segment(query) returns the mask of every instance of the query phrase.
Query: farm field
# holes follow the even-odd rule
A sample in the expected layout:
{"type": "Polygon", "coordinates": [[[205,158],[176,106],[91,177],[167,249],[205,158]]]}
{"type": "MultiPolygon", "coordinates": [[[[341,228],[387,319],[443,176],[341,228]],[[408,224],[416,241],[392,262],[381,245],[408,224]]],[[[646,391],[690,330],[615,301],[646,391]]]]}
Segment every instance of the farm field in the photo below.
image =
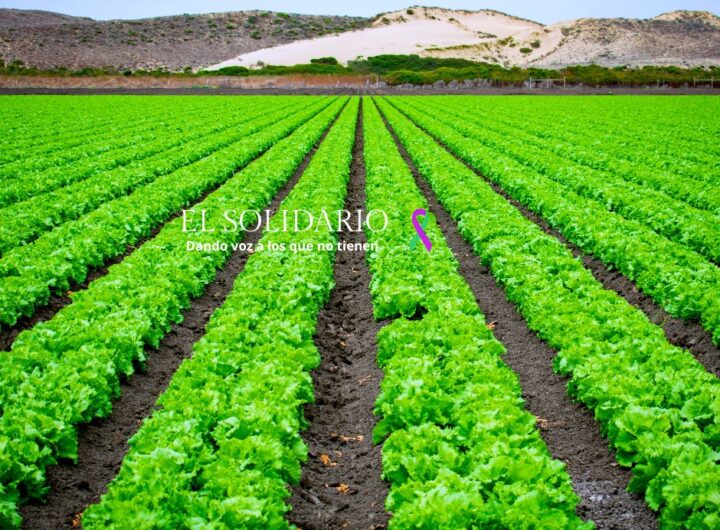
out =
{"type": "Polygon", "coordinates": [[[720,99],[709,96],[2,96],[0,108],[0,528],[308,528],[715,529],[720,525],[720,99]]]}

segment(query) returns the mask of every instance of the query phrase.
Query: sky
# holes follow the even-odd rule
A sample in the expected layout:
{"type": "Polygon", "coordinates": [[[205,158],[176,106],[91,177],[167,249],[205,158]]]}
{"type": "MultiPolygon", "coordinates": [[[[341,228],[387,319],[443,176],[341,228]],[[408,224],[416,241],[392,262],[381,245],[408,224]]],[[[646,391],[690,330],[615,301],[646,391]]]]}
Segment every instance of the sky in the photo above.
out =
{"type": "MultiPolygon", "coordinates": [[[[0,0],[0,7],[46,10],[103,20],[118,18],[140,18],[156,16],[260,9],[305,14],[371,16],[378,13],[410,7],[415,0],[364,0],[360,2],[339,2],[335,0],[319,0],[311,2],[284,0],[128,0],[117,1],[96,0],[0,0]]],[[[493,9],[517,16],[545,23],[584,17],[607,17],[650,18],[664,12],[681,9],[710,11],[720,15],[720,0],[507,0],[503,1],[485,0],[425,0],[424,5],[463,9],[493,9]]]]}

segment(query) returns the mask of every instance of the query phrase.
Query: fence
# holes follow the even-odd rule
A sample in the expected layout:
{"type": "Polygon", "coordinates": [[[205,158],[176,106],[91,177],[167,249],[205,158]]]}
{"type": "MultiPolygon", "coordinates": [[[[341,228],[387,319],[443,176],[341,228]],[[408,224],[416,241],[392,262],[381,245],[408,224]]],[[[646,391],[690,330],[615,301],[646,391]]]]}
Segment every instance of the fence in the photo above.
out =
{"type": "Polygon", "coordinates": [[[527,86],[531,89],[536,88],[544,88],[548,89],[554,86],[556,82],[562,82],[563,89],[567,87],[566,76],[561,78],[549,78],[537,79],[529,78],[527,82],[527,86]]]}
{"type": "Polygon", "coordinates": [[[714,88],[714,83],[716,80],[715,81],[714,77],[710,77],[709,79],[704,79],[694,78],[693,82],[693,86],[696,88],[698,84],[698,83],[705,84],[709,82],[711,88],[714,88]]]}

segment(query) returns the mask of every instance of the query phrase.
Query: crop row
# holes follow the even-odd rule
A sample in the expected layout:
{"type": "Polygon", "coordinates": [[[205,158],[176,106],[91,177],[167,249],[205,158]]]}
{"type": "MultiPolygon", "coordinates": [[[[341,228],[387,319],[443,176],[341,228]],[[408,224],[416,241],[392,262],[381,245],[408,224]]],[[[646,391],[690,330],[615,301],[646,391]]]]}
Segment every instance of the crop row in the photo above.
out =
{"type": "MultiPolygon", "coordinates": [[[[148,98],[125,98],[120,100],[113,98],[80,98],[77,105],[72,105],[72,98],[62,97],[62,112],[58,112],[58,98],[43,99],[42,97],[22,99],[6,98],[2,101],[6,110],[18,108],[22,110],[18,117],[6,120],[8,125],[13,124],[13,129],[4,132],[0,142],[0,166],[25,159],[28,151],[32,151],[38,160],[42,160],[52,153],[90,144],[109,133],[117,131],[130,131],[137,127],[156,122],[171,121],[174,115],[168,112],[167,100],[148,98]],[[30,109],[22,107],[29,102],[40,109],[38,118],[31,116],[30,109]],[[41,104],[50,103],[47,109],[41,104]],[[22,128],[26,133],[19,132],[22,128]]],[[[208,110],[209,105],[205,102],[180,101],[184,98],[173,99],[173,111],[190,115],[208,110]]],[[[67,159],[67,163],[72,163],[72,159],[67,159]]],[[[222,106],[227,103],[219,102],[222,106]]]]}
{"type": "Polygon", "coordinates": [[[29,141],[36,141],[40,143],[47,138],[54,138],[60,131],[79,130],[78,123],[89,123],[95,119],[102,120],[106,123],[112,120],[107,112],[109,99],[114,99],[118,110],[122,109],[126,111],[137,106],[137,101],[133,102],[128,98],[88,98],[72,96],[67,98],[59,98],[55,96],[41,96],[30,98],[23,96],[7,96],[0,101],[0,107],[3,113],[8,119],[0,123],[0,131],[3,135],[0,139],[0,146],[13,145],[13,138],[20,142],[29,141]],[[48,116],[58,114],[49,124],[48,116]],[[59,106],[68,111],[56,113],[59,106]],[[63,104],[58,104],[61,99],[63,104]]]}
{"type": "MultiPolygon", "coordinates": [[[[108,275],[91,283],[87,290],[76,293],[71,304],[57,313],[54,318],[20,334],[0,367],[0,408],[3,412],[0,422],[0,527],[19,524],[19,518],[12,507],[26,497],[40,497],[45,493],[44,469],[59,459],[77,459],[77,434],[75,425],[109,415],[113,398],[119,394],[119,376],[132,374],[136,363],[144,361],[146,348],[157,346],[172,324],[183,319],[181,313],[215,276],[216,270],[224,264],[230,252],[187,252],[186,242],[212,238],[230,243],[240,241],[243,235],[239,230],[204,234],[183,232],[182,219],[176,219],[165,226],[156,237],[144,244],[119,264],[110,268],[108,275]]],[[[226,209],[262,209],[290,176],[339,111],[344,101],[336,100],[320,112],[206,198],[197,208],[206,210],[208,220],[219,221],[226,209]]],[[[153,483],[142,483],[143,488],[153,488],[153,483]]],[[[316,115],[317,107],[307,113],[316,115]]]]}
{"type": "MultiPolygon", "coordinates": [[[[644,167],[641,161],[658,148],[657,143],[631,148],[624,143],[615,143],[615,138],[598,140],[608,133],[608,129],[614,131],[616,126],[612,121],[606,122],[605,129],[576,131],[562,126],[553,114],[537,124],[529,123],[527,117],[504,114],[498,109],[486,109],[480,114],[474,109],[468,109],[464,100],[450,100],[448,107],[452,110],[463,113],[463,121],[474,121],[482,116],[483,126],[502,134],[510,134],[510,138],[521,140],[525,145],[531,144],[588,167],[601,171],[620,184],[622,179],[640,187],[631,187],[634,193],[647,188],[662,192],[672,198],[668,200],[676,204],[686,203],[694,207],[716,214],[720,214],[720,191],[717,187],[709,186],[706,178],[702,180],[703,168],[710,169],[716,162],[706,161],[701,168],[693,168],[692,173],[695,178],[679,177],[662,166],[655,168],[644,167]],[[633,159],[626,159],[629,153],[633,153],[633,159]]],[[[685,156],[685,152],[675,146],[675,152],[662,157],[665,162],[677,156],[685,156]]]]}
{"type": "Polygon", "coordinates": [[[720,343],[720,299],[717,295],[720,289],[720,269],[702,256],[680,244],[670,241],[639,222],[625,219],[594,201],[581,196],[527,166],[520,164],[504,154],[462,134],[467,128],[462,122],[454,122],[451,127],[424,112],[419,112],[396,100],[396,105],[416,122],[439,138],[458,156],[503,188],[510,196],[537,213],[584,251],[593,254],[605,263],[615,267],[671,314],[684,319],[700,319],[705,329],[711,333],[715,343],[720,343]]]}
{"type": "MultiPolygon", "coordinates": [[[[142,194],[142,186],[153,181],[159,176],[168,174],[199,160],[212,153],[276,123],[280,117],[300,111],[300,106],[286,106],[274,104],[258,110],[249,118],[219,126],[197,127],[198,123],[193,124],[195,132],[191,129],[170,134],[148,144],[135,154],[129,154],[126,160],[132,163],[108,171],[90,170],[94,175],[51,192],[38,195],[0,210],[0,255],[17,246],[28,243],[40,234],[66,222],[75,219],[108,201],[135,191],[142,194]]],[[[83,172],[81,162],[78,173],[83,172]]]]}
{"type": "MultiPolygon", "coordinates": [[[[554,364],[557,371],[570,376],[569,393],[593,410],[621,465],[632,468],[631,490],[643,492],[650,507],[661,512],[661,522],[669,528],[715,529],[720,521],[720,500],[716,495],[720,478],[716,452],[720,443],[720,381],[705,370],[688,352],[668,344],[662,330],[615,293],[604,289],[562,244],[529,221],[482,180],[384,100],[379,104],[418,168],[457,223],[461,232],[504,287],[508,298],[515,303],[531,328],[558,352],[554,364]]],[[[519,180],[524,173],[507,168],[506,173],[519,180]]],[[[496,154],[495,162],[506,163],[496,154]]],[[[427,120],[428,129],[436,124],[427,120]]]]}
{"type": "MultiPolygon", "coordinates": [[[[322,228],[313,232],[266,232],[233,286],[233,291],[211,318],[204,337],[194,345],[192,358],[183,363],[158,401],[159,409],[145,422],[132,440],[120,472],[99,504],[90,507],[82,517],[85,529],[149,527],[162,528],[289,528],[284,516],[288,494],[287,483],[297,483],[308,451],[299,433],[305,424],[301,407],[314,399],[309,371],[321,361],[313,340],[317,317],[333,286],[333,268],[336,233],[322,228]],[[329,245],[333,250],[292,252],[290,244],[329,245]]],[[[352,100],[319,148],[296,186],[279,207],[283,210],[305,209],[314,215],[343,208],[357,117],[357,99],[352,100]]],[[[292,167],[280,158],[257,179],[272,178],[280,166],[292,167]]]]}
{"type": "Polygon", "coordinates": [[[134,130],[143,131],[169,125],[162,121],[163,113],[158,108],[157,111],[136,119],[112,124],[106,123],[102,126],[90,131],[66,131],[43,142],[25,142],[17,141],[10,144],[0,155],[0,170],[3,180],[9,181],[23,178],[26,172],[34,173],[60,166],[68,167],[72,165],[74,159],[63,155],[67,151],[72,151],[78,159],[89,155],[93,156],[104,152],[104,146],[101,142],[108,134],[123,133],[123,139],[128,143],[132,143],[134,130]],[[59,160],[53,160],[54,156],[58,156],[59,160]],[[32,158],[27,157],[32,152],[32,158]],[[58,162],[56,166],[53,162],[58,162]]]}
{"type": "Polygon", "coordinates": [[[67,290],[72,282],[82,283],[90,267],[99,267],[109,258],[122,254],[128,245],[132,245],[180,209],[196,200],[206,191],[223,182],[237,170],[245,165],[295,129],[330,102],[321,98],[297,113],[284,117],[276,116],[277,121],[270,127],[217,151],[194,163],[162,176],[134,193],[106,203],[78,220],[69,222],[43,235],[30,244],[12,250],[0,260],[0,322],[12,326],[20,316],[33,314],[36,307],[47,302],[51,292],[67,290]]]}
{"type": "Polygon", "coordinates": [[[392,514],[390,528],[590,528],[594,525],[581,521],[575,513],[577,499],[563,464],[552,458],[538,432],[535,418],[524,409],[518,377],[502,362],[503,346],[492,335],[434,219],[425,228],[432,243],[431,253],[420,246],[409,252],[408,244],[414,232],[410,219],[414,209],[428,207],[372,102],[366,105],[364,116],[367,210],[385,210],[390,222],[384,232],[367,232],[368,240],[380,249],[368,256],[372,276],[371,291],[375,315],[379,319],[401,316],[378,332],[378,360],[385,373],[375,411],[382,417],[373,432],[376,443],[389,436],[383,446],[383,476],[392,486],[385,506],[392,514]]]}
{"type": "MultiPolygon", "coordinates": [[[[589,151],[576,143],[557,143],[547,138],[540,140],[523,134],[517,125],[502,126],[491,116],[486,117],[488,122],[481,127],[475,124],[474,115],[447,105],[442,107],[442,114],[438,113],[438,107],[431,104],[413,105],[411,100],[405,100],[414,107],[425,112],[430,112],[437,120],[454,125],[459,120],[462,125],[461,132],[467,137],[474,139],[535,170],[580,195],[594,200],[627,219],[637,220],[671,240],[687,246],[717,263],[720,263],[720,216],[691,206],[664,193],[625,180],[627,173],[594,169],[571,162],[589,151]],[[562,155],[554,153],[561,150],[562,155]]],[[[708,199],[715,193],[715,201],[720,211],[720,189],[712,190],[704,183],[704,190],[708,199]]],[[[552,125],[547,125],[548,135],[552,134],[552,125]]],[[[687,180],[673,179],[683,185],[687,180]]]]}
{"type": "Polygon", "coordinates": [[[135,134],[150,131],[161,126],[167,126],[163,121],[163,111],[160,107],[147,116],[137,116],[132,120],[130,116],[118,117],[115,123],[110,122],[85,133],[68,131],[38,146],[25,146],[20,142],[13,144],[15,151],[23,154],[0,166],[0,178],[11,181],[24,178],[29,175],[34,175],[45,170],[61,167],[71,167],[75,162],[102,154],[112,148],[112,144],[97,140],[105,139],[109,134],[116,138],[117,143],[122,144],[134,139],[135,134]]]}
{"type": "MultiPolygon", "coordinates": [[[[274,108],[268,103],[255,106],[249,115],[235,120],[227,120],[227,111],[205,112],[193,117],[184,117],[182,121],[171,126],[155,122],[142,127],[136,126],[129,131],[119,130],[96,139],[84,156],[73,159],[65,163],[54,164],[44,170],[33,172],[22,169],[18,171],[18,178],[5,179],[5,186],[0,192],[0,207],[16,205],[16,209],[24,207],[19,202],[31,198],[40,196],[71,184],[76,184],[89,178],[133,163],[137,167],[146,158],[165,152],[183,144],[232,127],[237,123],[243,123],[266,111],[274,108]]],[[[43,157],[32,149],[33,157],[43,157]]]]}
{"type": "Polygon", "coordinates": [[[640,169],[644,173],[656,171],[685,179],[714,182],[720,175],[717,157],[720,153],[716,145],[718,127],[716,103],[712,97],[686,98],[653,97],[640,99],[635,97],[601,98],[591,96],[571,101],[553,98],[507,98],[489,102],[478,98],[466,105],[467,110],[483,109],[499,119],[513,118],[521,124],[521,129],[534,129],[542,134],[542,130],[550,127],[554,129],[552,137],[559,131],[579,139],[582,144],[594,138],[594,146],[609,159],[621,159],[636,170],[640,169]]]}

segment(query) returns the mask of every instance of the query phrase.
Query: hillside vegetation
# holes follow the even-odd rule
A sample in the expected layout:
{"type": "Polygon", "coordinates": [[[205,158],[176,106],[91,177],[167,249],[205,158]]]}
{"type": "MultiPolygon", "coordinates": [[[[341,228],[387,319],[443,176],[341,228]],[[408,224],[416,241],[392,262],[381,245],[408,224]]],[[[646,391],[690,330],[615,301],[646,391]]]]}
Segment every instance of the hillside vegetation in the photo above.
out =
{"type": "Polygon", "coordinates": [[[708,12],[676,11],[645,20],[627,19],[580,19],[546,25],[490,10],[472,11],[415,7],[404,10],[378,15],[369,27],[337,36],[314,38],[240,54],[211,66],[217,68],[234,65],[253,67],[259,64],[290,65],[309,62],[312,58],[333,55],[343,64],[366,57],[388,54],[417,54],[428,57],[457,58],[496,64],[508,68],[513,66],[551,68],[595,64],[603,66],[708,66],[720,64],[720,17],[708,12]]]}
{"type": "Polygon", "coordinates": [[[201,67],[238,54],[309,38],[366,27],[370,21],[361,18],[336,16],[316,16],[256,11],[234,12],[163,17],[134,20],[99,21],[47,12],[10,9],[0,9],[0,60],[7,64],[19,61],[26,65],[44,69],[62,67],[72,69],[112,67],[118,69],[150,69],[163,68],[173,71],[201,67]]]}

